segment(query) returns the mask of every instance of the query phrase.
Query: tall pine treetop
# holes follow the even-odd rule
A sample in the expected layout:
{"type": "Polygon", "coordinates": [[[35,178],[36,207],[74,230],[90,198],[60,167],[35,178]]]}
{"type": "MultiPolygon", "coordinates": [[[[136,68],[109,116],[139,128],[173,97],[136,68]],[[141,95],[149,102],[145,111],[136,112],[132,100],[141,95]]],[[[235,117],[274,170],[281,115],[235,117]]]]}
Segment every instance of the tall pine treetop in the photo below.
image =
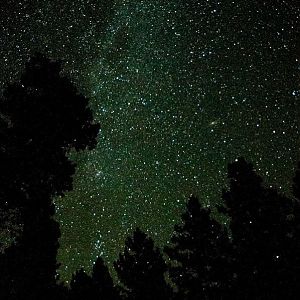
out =
{"type": "Polygon", "coordinates": [[[136,300],[157,299],[155,298],[169,299],[170,295],[170,289],[165,281],[164,274],[167,270],[165,262],[159,249],[154,246],[154,241],[138,228],[134,232],[132,237],[128,237],[125,243],[124,253],[119,255],[119,259],[113,264],[120,280],[124,287],[129,299],[136,300]]]}
{"type": "Polygon", "coordinates": [[[171,259],[169,270],[170,277],[176,285],[178,289],[177,299],[220,299],[220,296],[226,294],[230,285],[231,276],[229,268],[230,254],[230,243],[226,231],[217,221],[212,218],[210,209],[202,207],[197,198],[192,195],[186,205],[186,210],[182,215],[182,224],[176,225],[171,240],[171,245],[165,248],[165,251],[171,259]]]}

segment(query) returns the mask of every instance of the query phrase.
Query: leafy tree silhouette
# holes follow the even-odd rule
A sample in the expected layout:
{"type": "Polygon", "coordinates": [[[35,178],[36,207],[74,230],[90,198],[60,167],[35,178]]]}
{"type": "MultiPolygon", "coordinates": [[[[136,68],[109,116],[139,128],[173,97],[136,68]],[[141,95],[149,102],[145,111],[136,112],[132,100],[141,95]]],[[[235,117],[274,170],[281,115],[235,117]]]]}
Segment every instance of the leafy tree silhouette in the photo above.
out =
{"type": "Polygon", "coordinates": [[[229,288],[231,283],[230,264],[230,242],[226,231],[217,221],[212,218],[210,209],[202,207],[196,197],[192,196],[187,203],[186,211],[182,215],[182,224],[176,225],[171,240],[171,246],[165,247],[165,251],[171,259],[169,270],[170,277],[176,285],[178,290],[176,299],[225,299],[229,294],[229,288]]]}
{"type": "Polygon", "coordinates": [[[128,237],[125,243],[125,248],[124,253],[119,255],[119,259],[114,264],[115,269],[121,282],[124,286],[124,289],[128,299],[137,300],[169,299],[171,295],[171,289],[166,283],[164,276],[164,274],[167,270],[167,267],[161,253],[158,248],[154,247],[154,241],[138,228],[134,232],[132,237],[128,237]]]}
{"type": "Polygon", "coordinates": [[[278,193],[275,189],[269,188],[263,186],[261,177],[256,174],[252,164],[247,163],[244,158],[240,158],[228,166],[228,176],[230,183],[230,189],[227,191],[223,190],[223,198],[225,205],[219,208],[221,212],[225,213],[231,219],[230,226],[235,255],[235,263],[234,268],[237,278],[234,292],[236,299],[280,299],[287,297],[290,299],[295,299],[296,285],[293,284],[295,275],[300,270],[295,264],[299,258],[299,240],[295,233],[295,214],[297,214],[295,202],[288,198],[278,193]],[[297,246],[297,255],[293,248],[297,246]]]}
{"type": "Polygon", "coordinates": [[[58,224],[53,218],[55,209],[51,199],[55,196],[62,195],[72,188],[72,176],[75,171],[75,165],[67,158],[67,153],[74,147],[77,151],[95,147],[99,125],[93,123],[93,116],[88,104],[88,99],[78,93],[76,89],[69,79],[61,76],[61,62],[47,59],[42,54],[37,54],[28,61],[19,83],[8,85],[0,102],[0,137],[1,141],[0,156],[1,171],[0,176],[0,211],[18,210],[20,214],[20,223],[22,223],[22,233],[17,239],[15,244],[8,248],[0,258],[1,275],[0,284],[2,293],[6,299],[51,299],[51,290],[55,287],[57,266],[56,257],[60,232],[58,224]]]}

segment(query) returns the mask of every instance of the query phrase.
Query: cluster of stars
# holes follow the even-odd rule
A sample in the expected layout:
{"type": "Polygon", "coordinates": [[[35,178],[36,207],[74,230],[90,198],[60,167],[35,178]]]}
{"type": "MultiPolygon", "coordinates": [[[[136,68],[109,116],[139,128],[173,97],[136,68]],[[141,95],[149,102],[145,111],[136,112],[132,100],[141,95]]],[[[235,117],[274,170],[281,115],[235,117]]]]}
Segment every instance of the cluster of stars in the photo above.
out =
{"type": "Polygon", "coordinates": [[[110,266],[123,247],[125,239],[137,225],[150,234],[161,247],[168,241],[175,223],[179,221],[187,197],[194,192],[205,204],[214,206],[220,199],[221,189],[226,186],[226,166],[240,155],[252,162],[268,184],[274,184],[288,194],[294,169],[299,156],[299,77],[300,65],[297,51],[299,28],[299,9],[287,1],[229,1],[166,1],[156,0],[146,1],[130,0],[101,1],[92,0],[55,2],[42,1],[38,4],[28,1],[11,5],[6,18],[0,18],[3,33],[0,37],[2,46],[0,62],[1,85],[17,77],[28,56],[37,49],[53,57],[63,58],[65,62],[64,72],[70,76],[80,91],[90,98],[95,117],[101,124],[97,148],[87,153],[71,153],[70,157],[79,164],[74,179],[74,190],[62,198],[55,199],[62,232],[59,259],[62,263],[61,274],[64,279],[81,266],[89,269],[98,255],[103,256],[110,266]]]}

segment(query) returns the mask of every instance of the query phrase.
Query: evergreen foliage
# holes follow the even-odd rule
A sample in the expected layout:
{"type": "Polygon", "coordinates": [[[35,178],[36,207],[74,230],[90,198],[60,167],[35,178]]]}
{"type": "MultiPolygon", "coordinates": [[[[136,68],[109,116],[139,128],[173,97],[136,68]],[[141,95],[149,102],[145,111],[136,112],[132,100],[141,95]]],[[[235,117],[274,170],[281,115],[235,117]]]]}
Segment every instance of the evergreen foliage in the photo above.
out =
{"type": "Polygon", "coordinates": [[[230,217],[230,225],[235,261],[233,268],[237,278],[234,294],[238,299],[281,299],[287,296],[293,300],[298,288],[294,278],[299,278],[299,257],[300,253],[299,242],[299,220],[299,205],[294,201],[278,193],[275,189],[263,186],[261,177],[256,174],[252,165],[241,158],[228,166],[228,176],[230,183],[230,189],[223,192],[224,207],[220,207],[220,211],[230,217]]]}
{"type": "Polygon", "coordinates": [[[69,299],[72,300],[79,300],[83,299],[90,300],[95,299],[95,292],[94,290],[92,278],[88,275],[87,275],[83,269],[81,269],[75,273],[72,277],[72,279],[70,285],[70,294],[69,299]]]}
{"type": "Polygon", "coordinates": [[[229,239],[226,231],[217,221],[212,218],[210,209],[202,207],[196,197],[191,196],[187,204],[186,210],[182,215],[182,224],[176,225],[171,240],[171,246],[166,247],[165,250],[172,262],[169,269],[170,277],[176,285],[178,289],[177,299],[225,299],[224,297],[228,295],[231,282],[230,265],[230,256],[231,252],[229,239]]]}
{"type": "Polygon", "coordinates": [[[114,285],[113,280],[109,272],[108,268],[104,263],[103,259],[100,257],[98,257],[93,267],[92,274],[92,279],[95,291],[96,296],[95,299],[97,299],[114,300],[119,299],[118,291],[116,289],[114,285]]]}
{"type": "Polygon", "coordinates": [[[0,151],[0,208],[4,215],[12,210],[17,210],[20,216],[19,221],[22,226],[21,234],[17,238],[15,244],[8,248],[0,258],[1,272],[1,293],[5,293],[5,299],[38,299],[50,297],[56,286],[56,272],[58,265],[56,261],[60,232],[58,224],[53,218],[55,211],[52,198],[72,189],[72,177],[75,171],[75,164],[68,159],[67,154],[73,147],[77,150],[92,149],[96,144],[96,138],[99,128],[98,124],[93,124],[92,112],[88,106],[88,99],[78,93],[76,89],[69,79],[60,75],[61,67],[60,62],[48,59],[41,54],[37,54],[28,61],[20,82],[8,86],[5,91],[0,101],[0,110],[1,114],[0,131],[1,146],[0,151]]]}
{"type": "Polygon", "coordinates": [[[223,204],[218,207],[219,212],[229,218],[229,231],[212,217],[211,210],[202,206],[196,197],[191,196],[187,203],[186,210],[182,215],[182,223],[175,226],[171,242],[164,250],[170,259],[167,265],[160,250],[155,246],[153,240],[138,228],[125,242],[125,248],[114,265],[121,284],[117,290],[107,267],[100,256],[96,261],[90,276],[82,268],[73,275],[69,288],[57,282],[57,254],[60,231],[58,222],[54,220],[55,209],[52,199],[72,189],[72,177],[75,171],[75,164],[70,161],[67,154],[73,149],[77,151],[95,148],[99,125],[94,123],[88,99],[79,94],[69,79],[61,75],[61,63],[38,54],[29,60],[19,82],[8,86],[0,100],[0,229],[10,226],[9,231],[17,234],[13,242],[0,256],[0,299],[11,300],[30,299],[60,300],[95,299],[118,300],[122,298],[133,300],[174,299],[186,300],[207,299],[299,299],[300,292],[300,163],[293,180],[293,198],[286,197],[273,188],[266,186],[251,164],[242,157],[228,165],[229,188],[222,193],[223,204]],[[166,271],[175,288],[174,293],[166,279],[166,271]]]}
{"type": "Polygon", "coordinates": [[[119,255],[119,259],[114,264],[119,279],[123,285],[128,299],[140,300],[155,299],[169,299],[171,294],[170,288],[167,284],[164,277],[167,267],[165,262],[159,249],[154,246],[154,241],[138,228],[134,232],[132,237],[128,237],[125,243],[124,253],[119,255]]]}

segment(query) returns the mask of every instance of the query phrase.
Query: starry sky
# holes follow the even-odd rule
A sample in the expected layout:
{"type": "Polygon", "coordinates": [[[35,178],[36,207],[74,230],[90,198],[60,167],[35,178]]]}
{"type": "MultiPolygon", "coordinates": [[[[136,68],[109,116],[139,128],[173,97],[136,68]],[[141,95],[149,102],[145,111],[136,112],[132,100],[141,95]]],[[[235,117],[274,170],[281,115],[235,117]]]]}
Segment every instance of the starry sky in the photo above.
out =
{"type": "Polygon", "coordinates": [[[57,218],[60,222],[62,234],[58,259],[62,264],[60,271],[62,278],[68,280],[71,273],[82,266],[89,270],[97,255],[101,255],[110,266],[123,247],[125,239],[137,225],[147,232],[161,247],[168,241],[175,223],[179,222],[187,197],[192,193],[198,195],[202,202],[213,207],[220,202],[221,189],[226,186],[226,169],[228,163],[241,156],[254,163],[257,172],[263,176],[268,185],[276,185],[282,192],[290,193],[291,181],[296,164],[299,159],[300,67],[299,27],[300,9],[296,1],[194,0],[121,0],[109,1],[101,0],[53,1],[39,0],[7,1],[0,2],[0,88],[8,82],[17,79],[28,57],[37,50],[65,61],[64,72],[69,76],[81,92],[90,98],[95,117],[101,124],[97,148],[89,152],[69,154],[78,165],[74,180],[74,189],[64,197],[56,199],[57,218]]]}

